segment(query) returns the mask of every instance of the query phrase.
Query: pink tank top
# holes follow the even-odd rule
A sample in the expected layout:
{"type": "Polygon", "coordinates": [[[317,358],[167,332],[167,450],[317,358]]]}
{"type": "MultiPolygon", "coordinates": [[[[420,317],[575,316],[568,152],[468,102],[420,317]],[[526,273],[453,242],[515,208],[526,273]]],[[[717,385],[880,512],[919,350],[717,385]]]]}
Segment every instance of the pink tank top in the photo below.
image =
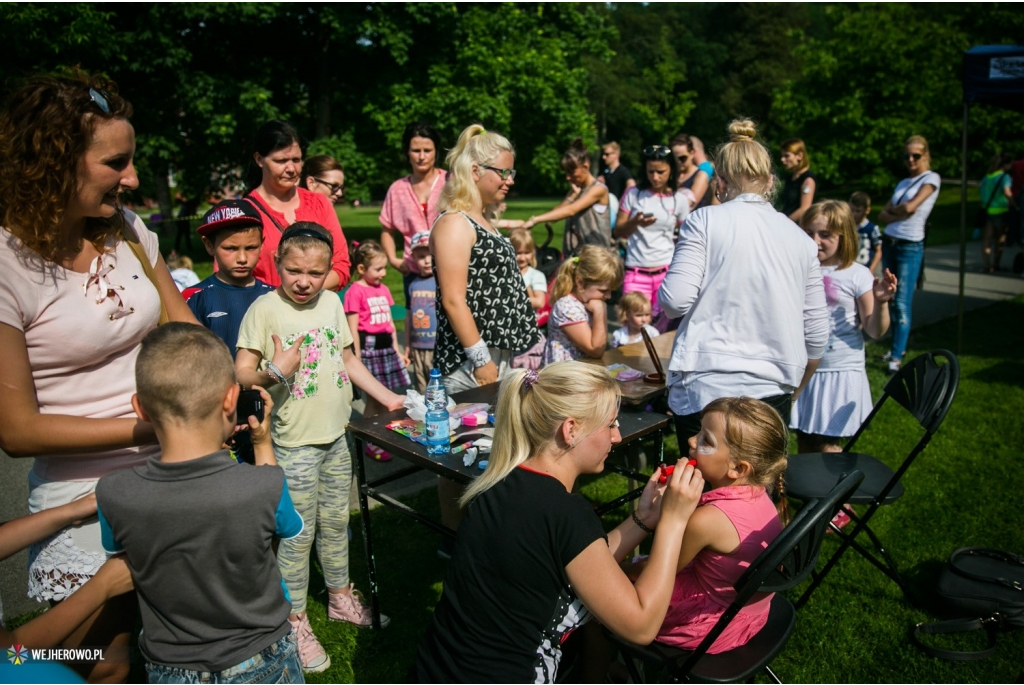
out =
{"type": "MultiPolygon", "coordinates": [[[[690,564],[677,574],[670,607],[656,641],[686,649],[696,648],[735,598],[734,584],[761,552],[775,539],[782,529],[775,506],[763,487],[741,485],[714,489],[702,495],[699,506],[713,506],[723,512],[734,526],[740,539],[740,546],[731,554],[721,554],[708,549],[700,551],[690,564]]],[[[756,596],[754,600],[741,610],[710,649],[709,654],[726,651],[746,643],[765,624],[772,595],[756,596]]]]}

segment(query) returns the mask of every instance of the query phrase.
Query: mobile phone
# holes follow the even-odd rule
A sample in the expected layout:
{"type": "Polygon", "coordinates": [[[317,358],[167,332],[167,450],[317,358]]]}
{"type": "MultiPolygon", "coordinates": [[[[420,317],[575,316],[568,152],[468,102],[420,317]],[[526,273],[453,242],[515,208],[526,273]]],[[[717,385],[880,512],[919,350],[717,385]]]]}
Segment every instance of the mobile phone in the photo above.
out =
{"type": "Polygon", "coordinates": [[[237,422],[240,424],[248,424],[248,416],[255,416],[260,423],[264,418],[264,401],[258,390],[246,390],[244,389],[240,391],[237,403],[237,422]]]}

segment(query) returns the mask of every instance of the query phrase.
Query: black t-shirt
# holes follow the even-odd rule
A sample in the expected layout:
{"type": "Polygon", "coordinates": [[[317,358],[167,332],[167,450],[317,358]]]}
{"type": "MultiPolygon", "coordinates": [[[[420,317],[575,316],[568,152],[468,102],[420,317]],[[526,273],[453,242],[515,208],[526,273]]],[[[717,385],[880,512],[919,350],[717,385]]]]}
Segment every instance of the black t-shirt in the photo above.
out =
{"type": "Polygon", "coordinates": [[[780,194],[780,198],[779,211],[788,216],[800,208],[801,188],[807,179],[816,179],[815,174],[809,169],[804,172],[795,178],[790,178],[785,181],[784,186],[780,194]]]}
{"type": "Polygon", "coordinates": [[[602,172],[605,184],[608,188],[610,193],[621,199],[627,187],[627,182],[633,178],[633,176],[628,168],[621,164],[613,171],[605,168],[602,172]]]}
{"type": "Polygon", "coordinates": [[[555,478],[520,467],[471,503],[463,519],[441,597],[428,632],[420,644],[411,676],[417,682],[467,682],[554,683],[562,640],[588,617],[588,612],[575,595],[563,570],[576,556],[596,540],[607,537],[590,504],[581,495],[568,493],[555,478]]]}

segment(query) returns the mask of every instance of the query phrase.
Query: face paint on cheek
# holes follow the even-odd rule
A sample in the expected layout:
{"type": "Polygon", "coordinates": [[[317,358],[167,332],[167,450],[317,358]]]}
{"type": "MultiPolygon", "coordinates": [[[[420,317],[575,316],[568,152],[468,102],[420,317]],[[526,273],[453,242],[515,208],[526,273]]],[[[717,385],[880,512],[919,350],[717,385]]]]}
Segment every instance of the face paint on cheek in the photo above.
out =
{"type": "Polygon", "coordinates": [[[717,450],[717,446],[715,443],[714,437],[702,431],[698,436],[697,445],[697,452],[702,455],[709,455],[714,454],[717,450]]]}

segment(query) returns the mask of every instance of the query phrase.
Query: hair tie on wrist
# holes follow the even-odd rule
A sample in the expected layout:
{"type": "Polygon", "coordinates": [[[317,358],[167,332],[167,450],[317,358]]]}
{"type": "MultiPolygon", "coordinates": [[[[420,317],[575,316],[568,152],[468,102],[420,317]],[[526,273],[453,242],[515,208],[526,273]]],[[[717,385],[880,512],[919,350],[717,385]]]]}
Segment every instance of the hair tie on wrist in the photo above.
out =
{"type": "Polygon", "coordinates": [[[644,531],[649,534],[653,534],[654,530],[649,527],[641,521],[637,514],[636,509],[632,513],[632,519],[637,526],[644,531]]]}

